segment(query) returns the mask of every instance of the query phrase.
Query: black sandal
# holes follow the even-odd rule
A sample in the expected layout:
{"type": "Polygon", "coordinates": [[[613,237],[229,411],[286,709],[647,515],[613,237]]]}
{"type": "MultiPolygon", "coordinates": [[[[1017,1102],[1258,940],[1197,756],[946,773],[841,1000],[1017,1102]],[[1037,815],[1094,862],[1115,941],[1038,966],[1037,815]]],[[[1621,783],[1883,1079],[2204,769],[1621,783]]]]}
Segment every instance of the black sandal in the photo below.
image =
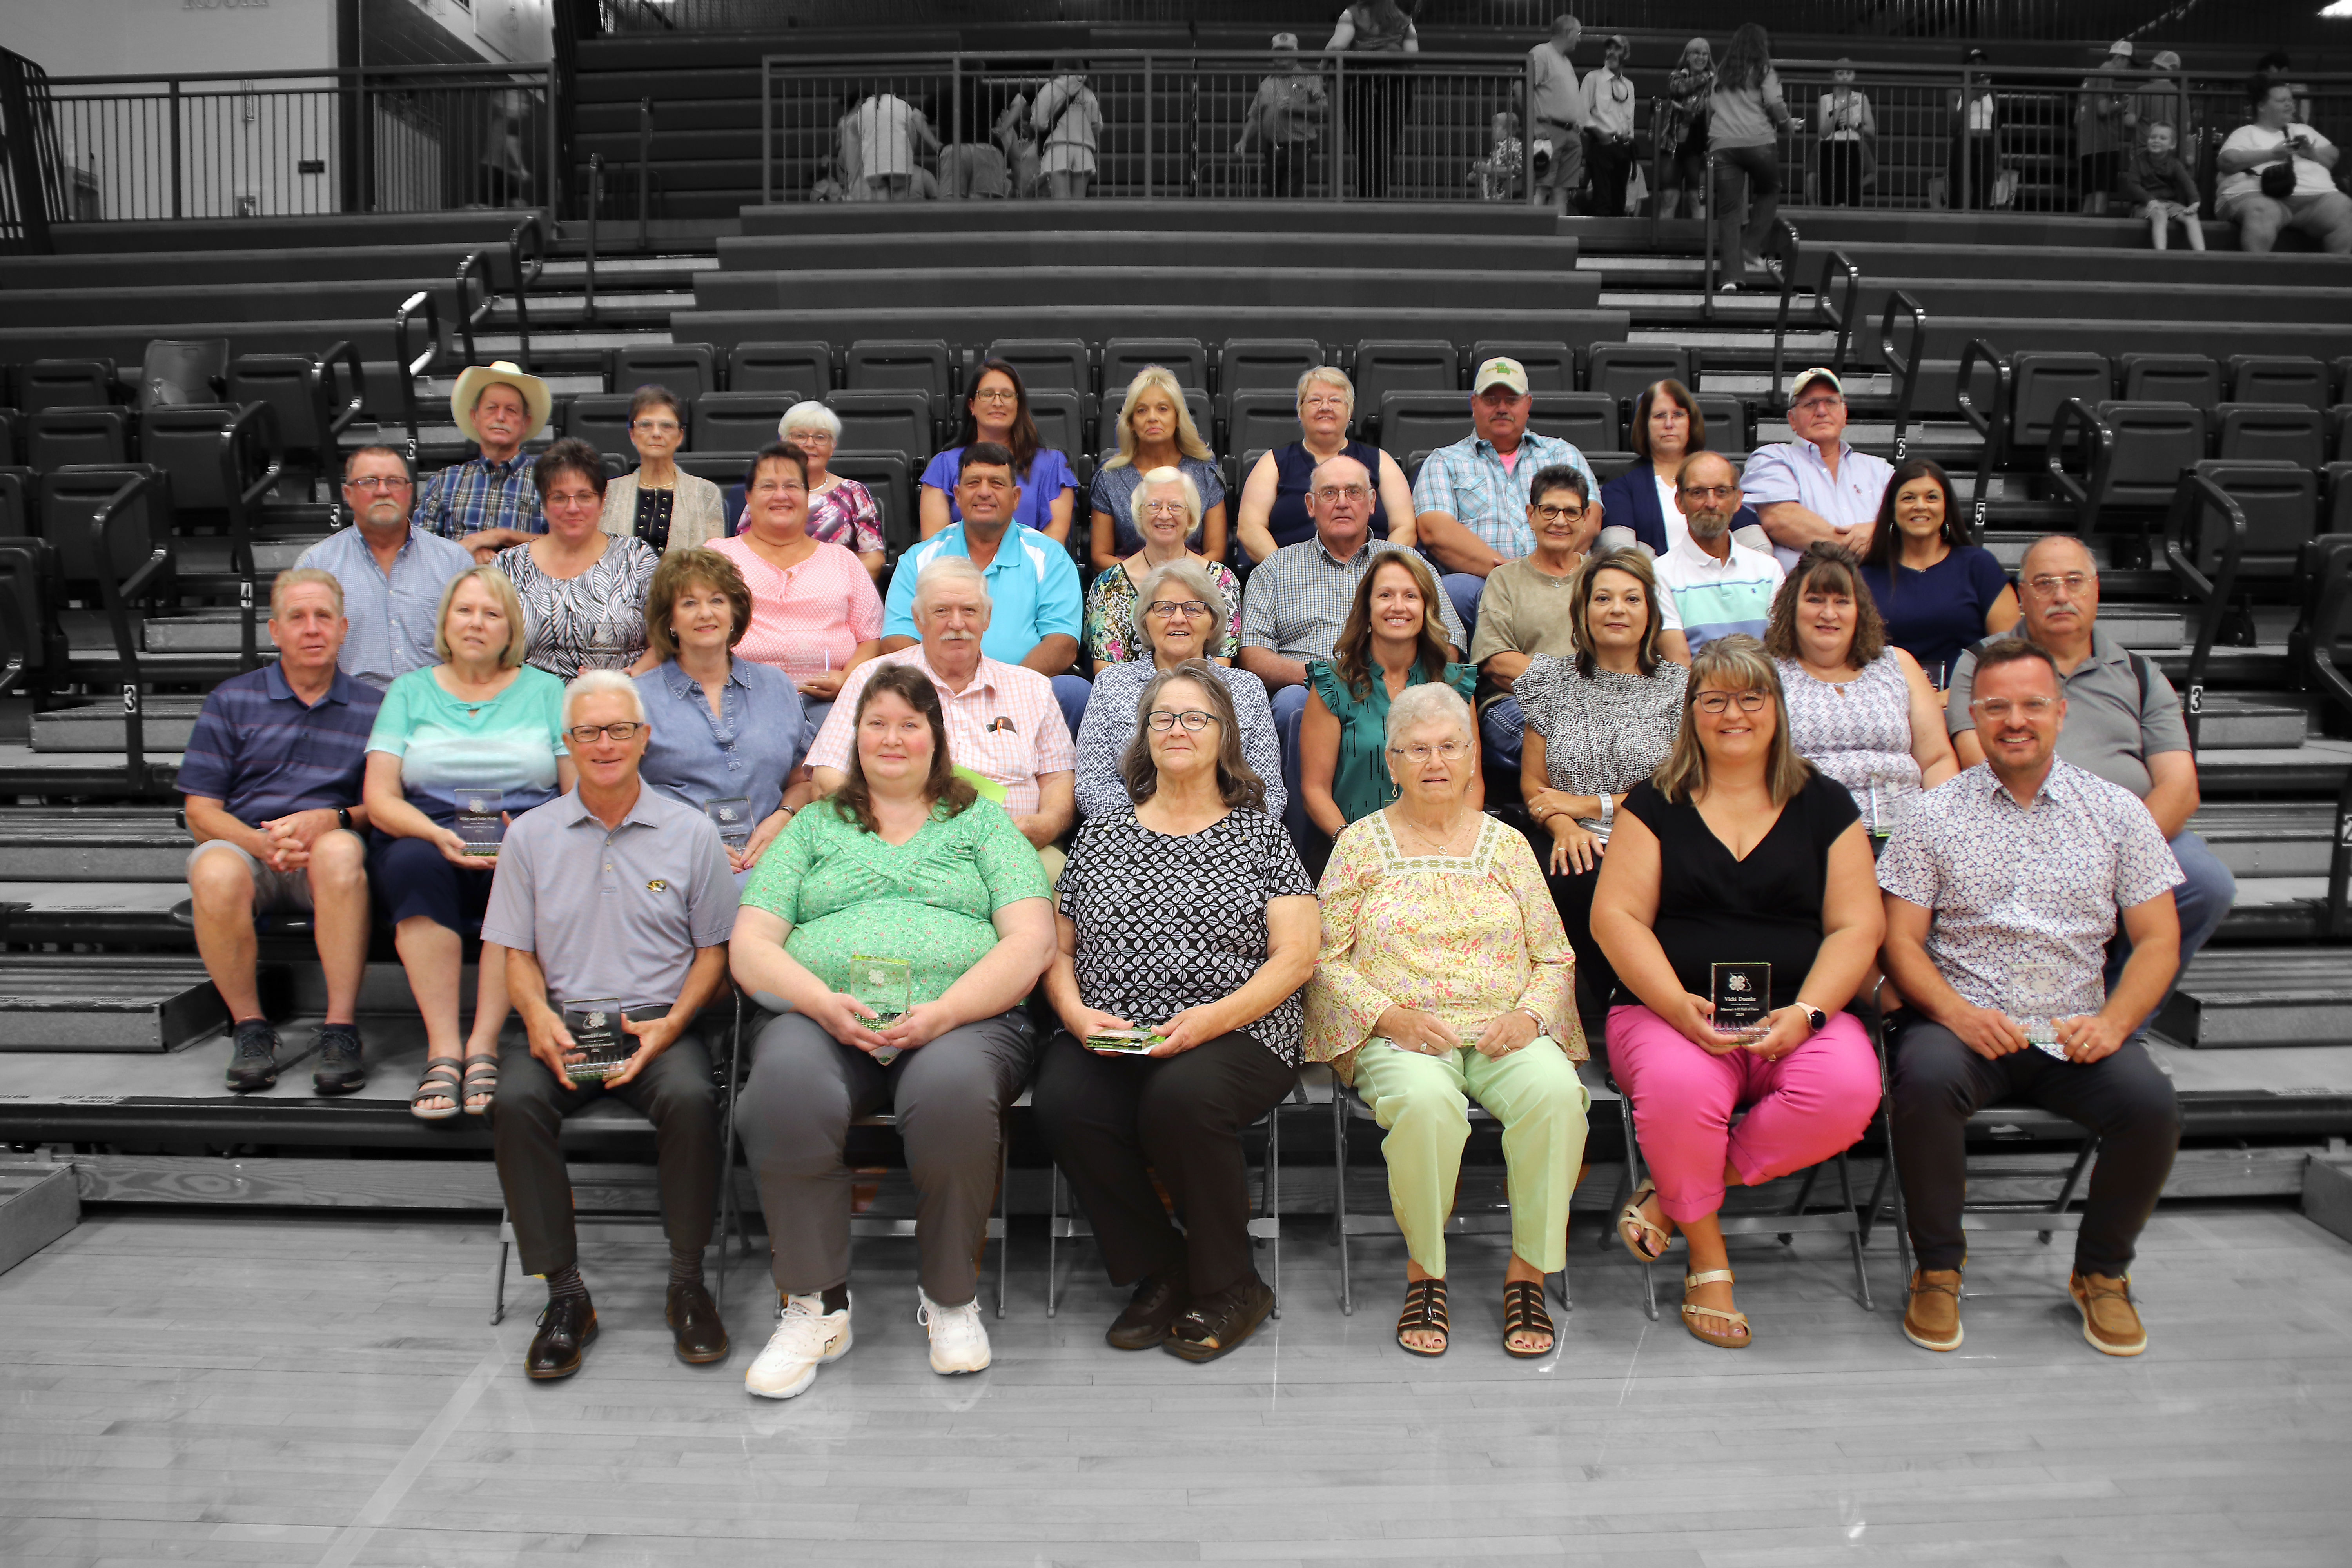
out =
{"type": "Polygon", "coordinates": [[[1410,1283],[1396,1331],[1398,1346],[1411,1354],[1431,1359],[1444,1354],[1450,1342],[1450,1330],[1445,1303],[1445,1280],[1438,1277],[1410,1283]],[[1421,1349],[1406,1342],[1404,1336],[1408,1331],[1434,1331],[1445,1339],[1436,1349],[1421,1349]]]}
{"type": "Polygon", "coordinates": [[[488,1101],[479,1106],[465,1103],[478,1093],[494,1100],[499,1081],[499,1058],[495,1054],[472,1055],[464,1058],[459,1102],[467,1115],[483,1115],[490,1109],[488,1101]]]}
{"type": "Polygon", "coordinates": [[[1238,1348],[1264,1321],[1275,1304],[1272,1289],[1253,1274],[1238,1284],[1192,1304],[1174,1321],[1160,1346],[1164,1351],[1190,1362],[1205,1363],[1238,1348]]]}
{"type": "Polygon", "coordinates": [[[1537,1359],[1550,1354],[1558,1346],[1557,1331],[1544,1302],[1544,1281],[1513,1280],[1505,1281],[1503,1345],[1507,1354],[1519,1359],[1537,1359]],[[1513,1346],[1512,1335],[1522,1332],[1545,1334],[1552,1342],[1540,1349],[1523,1349],[1513,1346]]]}

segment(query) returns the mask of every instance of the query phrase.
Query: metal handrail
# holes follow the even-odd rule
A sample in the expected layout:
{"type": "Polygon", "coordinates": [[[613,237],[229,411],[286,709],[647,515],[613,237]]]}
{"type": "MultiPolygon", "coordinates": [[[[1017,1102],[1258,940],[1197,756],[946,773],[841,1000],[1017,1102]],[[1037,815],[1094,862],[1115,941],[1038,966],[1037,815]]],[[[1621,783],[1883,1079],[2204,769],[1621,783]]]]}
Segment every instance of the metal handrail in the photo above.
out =
{"type": "Polygon", "coordinates": [[[341,436],[362,412],[365,402],[364,368],[355,345],[348,339],[336,341],[313,363],[322,387],[319,405],[327,417],[321,434],[331,444],[334,437],[341,436]],[[331,407],[335,396],[334,375],[339,365],[348,374],[350,392],[339,411],[331,407]]]}
{"type": "Polygon", "coordinates": [[[240,672],[248,671],[257,667],[257,571],[253,552],[251,512],[274,491],[284,469],[283,450],[275,406],[263,401],[243,405],[223,427],[219,451],[231,548],[231,568],[238,576],[240,620],[240,672]],[[257,448],[261,460],[250,483],[245,482],[240,458],[248,447],[257,448]]]}
{"type": "Polygon", "coordinates": [[[2165,521],[2165,560],[2171,570],[2204,604],[2182,693],[2183,710],[2192,754],[2199,743],[2206,669],[2241,563],[2248,527],[2242,508],[2230,493],[2209,476],[2189,469],[2181,475],[2165,521]],[[2228,530],[2215,570],[2210,579],[2197,563],[2187,545],[2201,501],[2221,510],[2228,530]]]}
{"type": "Polygon", "coordinates": [[[1896,289],[1890,293],[1880,327],[1881,357],[1887,365],[1895,384],[1895,405],[1893,440],[1894,461],[1900,464],[1907,454],[1907,430],[1918,367],[1924,359],[1927,318],[1926,310],[1907,290],[1896,289]],[[1911,329],[1908,358],[1897,355],[1895,335],[1897,310],[1907,313],[1911,329]]]}
{"type": "Polygon", "coordinates": [[[530,370],[527,299],[530,289],[542,277],[546,257],[547,235],[538,212],[527,212],[510,235],[508,246],[509,264],[512,280],[519,341],[516,363],[525,371],[530,370]]]}
{"type": "Polygon", "coordinates": [[[1973,543],[1981,545],[1987,523],[1990,488],[1993,470],[2007,448],[2013,412],[2013,369],[1985,339],[1972,339],[1963,351],[1956,375],[1955,402],[1965,421],[1982,437],[1971,502],[1973,543]],[[1971,394],[1971,373],[1979,362],[1993,372],[1994,386],[1990,412],[1979,413],[1971,394]]]}
{"type": "Polygon", "coordinates": [[[461,259],[455,272],[456,299],[459,343],[465,361],[469,364],[477,359],[476,327],[487,326],[496,304],[495,278],[490,265],[491,248],[488,247],[472,249],[461,259]],[[467,287],[469,280],[479,283],[479,303],[473,303],[467,287]]]}
{"type": "Polygon", "coordinates": [[[431,290],[418,290],[403,302],[392,321],[395,350],[401,379],[401,397],[407,438],[407,455],[412,464],[415,463],[420,446],[419,416],[415,385],[416,376],[430,372],[439,357],[442,330],[436,303],[431,290]],[[411,325],[422,314],[428,342],[422,354],[411,354],[411,325]]]}
{"type": "Polygon", "coordinates": [[[126,782],[134,792],[144,787],[146,772],[141,668],[136,637],[130,624],[129,605],[171,565],[170,551],[159,543],[128,577],[118,583],[113,573],[113,534],[132,501],[162,490],[161,475],[141,474],[130,476],[90,519],[89,534],[93,570],[115,646],[126,729],[126,782]]]}
{"type": "Polygon", "coordinates": [[[2044,466],[2053,485],[2075,510],[2074,531],[2084,536],[2094,531],[2103,508],[2113,459],[2114,431],[2083,398],[2070,396],[2062,403],[2053,416],[2044,449],[2044,466]],[[2084,477],[2079,482],[2065,466],[2074,424],[2083,427],[2084,477]]]}
{"type": "MultiPolygon", "coordinates": [[[[2352,612],[2352,558],[2339,552],[2332,576],[2322,590],[2312,621],[2312,635],[2306,650],[2308,677],[2314,688],[2343,714],[2352,717],[2352,682],[2337,666],[2335,651],[2337,629],[2352,612]]],[[[2334,941],[2352,934],[2352,769],[2348,769],[2335,805],[2330,867],[2321,935],[2334,941]]]]}

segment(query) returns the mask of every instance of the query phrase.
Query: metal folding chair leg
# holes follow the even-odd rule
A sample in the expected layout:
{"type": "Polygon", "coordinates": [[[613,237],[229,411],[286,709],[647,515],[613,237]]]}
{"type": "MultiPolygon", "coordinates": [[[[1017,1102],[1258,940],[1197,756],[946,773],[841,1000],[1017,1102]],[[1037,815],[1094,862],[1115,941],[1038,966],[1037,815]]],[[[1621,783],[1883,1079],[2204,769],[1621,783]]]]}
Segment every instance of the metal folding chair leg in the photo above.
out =
{"type": "Polygon", "coordinates": [[[509,1251],[514,1242],[509,1214],[502,1208],[499,1221],[493,1310],[489,1321],[493,1327],[502,1322],[505,1310],[504,1291],[509,1251]]]}

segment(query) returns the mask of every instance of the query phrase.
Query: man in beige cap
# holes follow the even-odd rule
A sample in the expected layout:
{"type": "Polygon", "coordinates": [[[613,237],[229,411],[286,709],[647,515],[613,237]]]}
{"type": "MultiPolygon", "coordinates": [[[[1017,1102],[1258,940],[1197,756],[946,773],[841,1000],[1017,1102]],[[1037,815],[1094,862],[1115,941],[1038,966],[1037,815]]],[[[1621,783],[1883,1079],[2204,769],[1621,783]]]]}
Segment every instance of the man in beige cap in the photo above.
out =
{"type": "Polygon", "coordinates": [[[451,395],[451,416],[461,432],[478,444],[479,455],[431,475],[419,490],[414,519],[415,525],[460,543],[485,563],[500,551],[546,531],[524,444],[546,426],[552,403],[545,382],[502,360],[488,366],[470,366],[459,375],[451,395]]]}
{"type": "Polygon", "coordinates": [[[1241,136],[1233,146],[1235,155],[1244,155],[1255,145],[1261,156],[1263,195],[1287,197],[1306,195],[1309,157],[1328,111],[1327,92],[1318,74],[1300,67],[1297,35],[1285,31],[1272,37],[1277,71],[1262,79],[1255,98],[1244,116],[1241,136]]]}

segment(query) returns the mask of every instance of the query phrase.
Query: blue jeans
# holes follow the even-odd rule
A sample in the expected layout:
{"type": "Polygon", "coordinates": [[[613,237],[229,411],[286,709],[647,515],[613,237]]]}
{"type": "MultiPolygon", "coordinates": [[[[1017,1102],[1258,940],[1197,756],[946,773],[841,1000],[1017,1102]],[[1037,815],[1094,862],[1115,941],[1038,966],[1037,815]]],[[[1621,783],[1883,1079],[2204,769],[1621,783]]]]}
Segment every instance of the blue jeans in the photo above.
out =
{"type": "Polygon", "coordinates": [[[1299,733],[1309,688],[1303,684],[1280,688],[1270,692],[1270,707],[1282,758],[1283,783],[1286,792],[1286,805],[1282,817],[1303,859],[1308,857],[1310,847],[1320,844],[1322,836],[1305,814],[1300,779],[1299,733]]]}
{"type": "MultiPolygon", "coordinates": [[[[2236,889],[2233,876],[2196,833],[2185,830],[2169,841],[2185,879],[2173,889],[2179,925],[2179,970],[2149,1019],[2160,1013],[2177,987],[2179,975],[2214,933],[2231,909],[2236,889]]],[[[2130,940],[2119,928],[2110,945],[2105,973],[2105,984],[2112,992],[2131,952],[2130,940]]]]}
{"type": "Polygon", "coordinates": [[[1066,673],[1051,677],[1055,696],[1074,742],[1079,729],[1091,694],[1091,684],[1085,677],[1066,673]]]}
{"type": "Polygon", "coordinates": [[[1451,573],[1442,575],[1441,585],[1455,609],[1463,628],[1464,643],[1459,652],[1462,658],[1468,659],[1471,641],[1475,637],[1477,611],[1486,579],[1482,576],[1468,574],[1451,573]]]}
{"type": "Polygon", "coordinates": [[[1485,747],[1489,800],[1507,799],[1510,789],[1516,785],[1521,770],[1525,718],[1516,698],[1506,694],[1495,701],[1480,714],[1480,730],[1485,747]]]}

